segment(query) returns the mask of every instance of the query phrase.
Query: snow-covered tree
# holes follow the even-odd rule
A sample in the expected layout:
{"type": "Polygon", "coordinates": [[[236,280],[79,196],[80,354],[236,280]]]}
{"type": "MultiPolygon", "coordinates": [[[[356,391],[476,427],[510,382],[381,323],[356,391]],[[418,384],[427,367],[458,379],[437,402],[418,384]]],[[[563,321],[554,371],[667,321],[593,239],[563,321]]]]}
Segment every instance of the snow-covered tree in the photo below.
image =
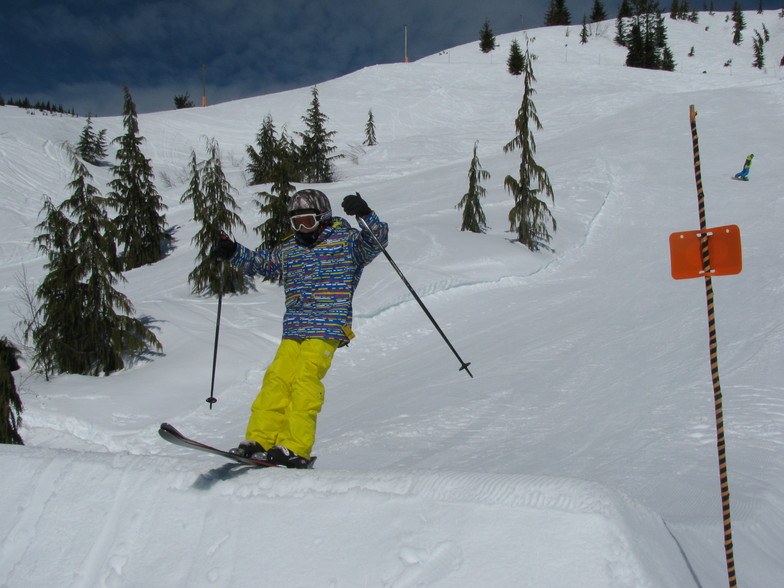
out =
{"type": "Polygon", "coordinates": [[[628,0],[622,0],[621,2],[616,20],[616,35],[614,39],[615,43],[621,46],[628,46],[628,40],[630,33],[629,19],[633,16],[633,12],[629,3],[628,0]]]}
{"type": "Polygon", "coordinates": [[[150,162],[141,151],[141,145],[144,140],[139,134],[136,109],[129,90],[124,87],[124,122],[125,134],[115,138],[113,142],[119,145],[116,157],[118,162],[113,171],[114,178],[109,184],[112,191],[108,194],[109,205],[118,211],[115,221],[118,243],[123,248],[122,255],[123,269],[127,270],[159,261],[163,256],[164,244],[169,239],[165,230],[166,218],[163,211],[167,208],[157,191],[153,182],[154,176],[150,162]]]}

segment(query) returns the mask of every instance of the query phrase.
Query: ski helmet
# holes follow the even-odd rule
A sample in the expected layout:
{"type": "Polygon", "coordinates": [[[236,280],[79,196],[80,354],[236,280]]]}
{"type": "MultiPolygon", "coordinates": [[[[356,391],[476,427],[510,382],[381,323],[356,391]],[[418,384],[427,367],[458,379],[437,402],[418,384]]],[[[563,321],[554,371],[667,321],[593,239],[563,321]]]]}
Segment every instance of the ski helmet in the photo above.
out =
{"type": "Polygon", "coordinates": [[[331,205],[326,195],[321,191],[314,189],[304,189],[296,192],[291,198],[288,205],[289,217],[298,212],[314,212],[318,214],[319,221],[322,222],[329,220],[332,216],[331,205]]]}

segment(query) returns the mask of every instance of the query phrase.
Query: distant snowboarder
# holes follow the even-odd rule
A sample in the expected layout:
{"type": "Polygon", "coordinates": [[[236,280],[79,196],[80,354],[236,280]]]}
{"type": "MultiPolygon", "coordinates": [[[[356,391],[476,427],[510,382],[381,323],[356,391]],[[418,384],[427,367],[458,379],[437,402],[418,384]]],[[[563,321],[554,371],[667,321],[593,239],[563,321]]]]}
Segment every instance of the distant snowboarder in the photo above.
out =
{"type": "Polygon", "coordinates": [[[739,180],[748,181],[748,176],[750,171],[750,167],[754,156],[755,155],[751,154],[746,158],[742,171],[736,174],[734,178],[739,180]]]}

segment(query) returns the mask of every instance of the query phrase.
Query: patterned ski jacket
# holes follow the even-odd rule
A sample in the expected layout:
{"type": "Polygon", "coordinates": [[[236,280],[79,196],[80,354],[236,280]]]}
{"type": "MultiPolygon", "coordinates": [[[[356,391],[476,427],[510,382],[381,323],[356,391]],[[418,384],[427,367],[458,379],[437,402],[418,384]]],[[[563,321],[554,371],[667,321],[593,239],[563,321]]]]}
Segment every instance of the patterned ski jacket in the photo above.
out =
{"type": "MultiPolygon", "coordinates": [[[[354,335],[351,331],[353,295],[363,270],[381,251],[373,236],[353,228],[343,218],[333,217],[312,247],[299,244],[293,234],[271,251],[259,250],[253,251],[239,244],[231,260],[232,264],[251,276],[260,275],[275,278],[282,276],[286,307],[283,323],[283,339],[314,338],[336,340],[345,346],[354,335]]],[[[379,241],[386,247],[388,239],[388,226],[372,213],[364,219],[379,241]]]]}

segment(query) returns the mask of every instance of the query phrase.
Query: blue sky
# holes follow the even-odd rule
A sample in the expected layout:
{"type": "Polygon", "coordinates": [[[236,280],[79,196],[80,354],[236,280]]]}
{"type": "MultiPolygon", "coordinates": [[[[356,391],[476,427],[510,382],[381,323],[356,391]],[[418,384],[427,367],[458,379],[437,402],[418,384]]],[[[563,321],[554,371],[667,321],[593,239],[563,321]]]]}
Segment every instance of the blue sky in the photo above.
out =
{"type": "MultiPolygon", "coordinates": [[[[367,66],[404,60],[404,25],[408,30],[408,54],[411,61],[477,39],[486,17],[495,35],[540,26],[550,0],[377,0],[106,0],[31,0],[3,0],[0,10],[0,97],[55,103],[83,115],[121,115],[123,100],[122,87],[128,85],[139,113],[172,109],[174,96],[188,93],[197,106],[202,100],[202,64],[206,65],[207,98],[209,104],[316,84],[367,66]]],[[[565,0],[574,24],[580,23],[584,14],[590,14],[594,0],[565,0]]],[[[602,0],[611,19],[617,14],[619,0],[602,0]]],[[[717,10],[727,10],[733,3],[729,0],[713,0],[717,10]]],[[[766,8],[779,8],[781,0],[763,0],[766,8]]],[[[760,0],[746,1],[745,9],[757,9],[760,0]]],[[[663,11],[669,10],[670,2],[660,2],[663,11]]],[[[701,10],[703,1],[690,3],[701,10]]]]}

